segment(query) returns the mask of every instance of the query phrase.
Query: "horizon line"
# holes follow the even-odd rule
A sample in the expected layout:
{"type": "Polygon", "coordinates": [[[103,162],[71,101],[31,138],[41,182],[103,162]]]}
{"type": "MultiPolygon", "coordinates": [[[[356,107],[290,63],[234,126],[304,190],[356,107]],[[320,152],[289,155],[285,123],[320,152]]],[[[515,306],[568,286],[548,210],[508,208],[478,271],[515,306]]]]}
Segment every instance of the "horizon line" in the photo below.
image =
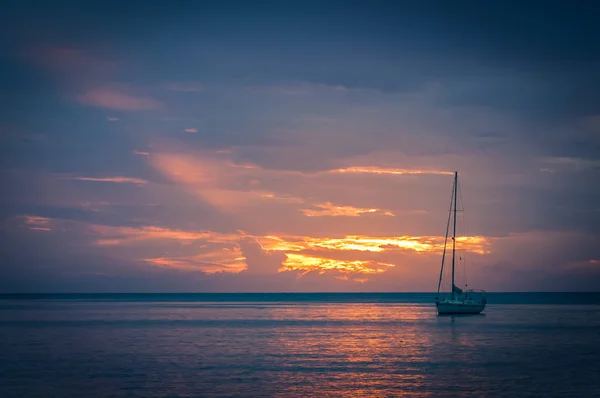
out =
{"type": "MultiPolygon", "coordinates": [[[[379,292],[375,291],[365,292],[340,292],[323,291],[319,292],[34,292],[22,292],[16,293],[0,292],[0,296],[17,295],[100,295],[115,295],[134,294],[139,295],[162,294],[250,294],[438,294],[436,291],[429,292],[421,291],[417,292],[401,291],[391,291],[379,292]]],[[[483,293],[502,294],[554,294],[558,293],[563,294],[600,294],[600,290],[596,291],[486,291],[483,293]]],[[[439,294],[450,294],[450,292],[440,292],[439,294]]]]}

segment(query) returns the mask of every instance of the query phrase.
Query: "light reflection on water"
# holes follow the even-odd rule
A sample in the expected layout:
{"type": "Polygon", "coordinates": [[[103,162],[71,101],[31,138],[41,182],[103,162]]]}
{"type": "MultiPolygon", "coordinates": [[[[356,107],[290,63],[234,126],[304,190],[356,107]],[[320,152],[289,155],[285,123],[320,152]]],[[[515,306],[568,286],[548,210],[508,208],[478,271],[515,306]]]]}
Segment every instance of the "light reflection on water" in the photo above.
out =
{"type": "Polygon", "coordinates": [[[597,340],[600,336],[600,306],[561,306],[507,305],[489,306],[484,317],[437,317],[433,306],[401,304],[253,303],[197,303],[39,302],[34,304],[16,303],[0,307],[0,351],[4,357],[0,365],[0,397],[35,396],[89,397],[246,396],[258,397],[329,396],[359,397],[368,396],[591,396],[600,392],[597,340]]]}

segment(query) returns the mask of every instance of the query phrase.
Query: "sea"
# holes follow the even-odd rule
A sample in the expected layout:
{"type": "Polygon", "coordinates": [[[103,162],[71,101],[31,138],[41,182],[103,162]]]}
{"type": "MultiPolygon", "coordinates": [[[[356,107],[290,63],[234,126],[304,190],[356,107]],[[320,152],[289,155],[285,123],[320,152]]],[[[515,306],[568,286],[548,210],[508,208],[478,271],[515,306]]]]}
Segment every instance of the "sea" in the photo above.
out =
{"type": "Polygon", "coordinates": [[[0,398],[25,397],[431,397],[600,397],[600,293],[488,293],[488,305],[482,315],[437,316],[432,293],[275,293],[199,294],[62,294],[0,295],[0,398]]]}

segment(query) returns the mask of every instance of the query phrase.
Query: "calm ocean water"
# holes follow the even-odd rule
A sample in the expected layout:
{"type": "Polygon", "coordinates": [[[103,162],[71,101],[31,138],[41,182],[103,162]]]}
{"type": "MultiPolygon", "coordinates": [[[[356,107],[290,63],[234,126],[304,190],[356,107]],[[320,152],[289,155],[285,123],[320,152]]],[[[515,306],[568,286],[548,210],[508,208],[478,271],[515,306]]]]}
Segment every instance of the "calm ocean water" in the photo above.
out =
{"type": "Polygon", "coordinates": [[[311,397],[428,396],[585,397],[600,396],[600,294],[489,294],[485,316],[436,316],[432,294],[373,294],[199,294],[137,295],[0,295],[0,397],[311,397]]]}

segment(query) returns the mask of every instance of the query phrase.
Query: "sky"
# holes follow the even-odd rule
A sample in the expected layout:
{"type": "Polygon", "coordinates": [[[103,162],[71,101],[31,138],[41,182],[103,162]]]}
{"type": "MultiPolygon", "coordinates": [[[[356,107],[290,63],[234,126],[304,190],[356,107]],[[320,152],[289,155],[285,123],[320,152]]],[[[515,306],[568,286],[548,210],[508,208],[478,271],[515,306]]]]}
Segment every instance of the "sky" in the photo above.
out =
{"type": "Polygon", "coordinates": [[[599,291],[600,271],[600,29],[596,17],[600,11],[593,2],[531,1],[218,1],[41,2],[24,0],[2,3],[0,36],[0,292],[211,292],[436,291],[455,170],[459,172],[460,196],[458,219],[457,285],[495,291],[599,291]]]}

